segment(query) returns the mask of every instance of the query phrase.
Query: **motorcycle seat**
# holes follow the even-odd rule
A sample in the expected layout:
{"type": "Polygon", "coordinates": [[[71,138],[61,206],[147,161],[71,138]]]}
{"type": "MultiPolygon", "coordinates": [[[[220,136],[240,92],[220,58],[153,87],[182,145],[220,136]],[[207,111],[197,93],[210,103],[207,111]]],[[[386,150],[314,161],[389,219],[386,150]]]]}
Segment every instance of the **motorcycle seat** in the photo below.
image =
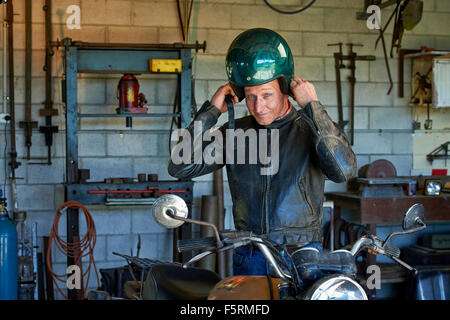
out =
{"type": "Polygon", "coordinates": [[[151,267],[144,283],[142,296],[144,300],[206,300],[210,291],[222,278],[213,271],[192,267],[186,268],[173,264],[160,264],[151,267]]]}

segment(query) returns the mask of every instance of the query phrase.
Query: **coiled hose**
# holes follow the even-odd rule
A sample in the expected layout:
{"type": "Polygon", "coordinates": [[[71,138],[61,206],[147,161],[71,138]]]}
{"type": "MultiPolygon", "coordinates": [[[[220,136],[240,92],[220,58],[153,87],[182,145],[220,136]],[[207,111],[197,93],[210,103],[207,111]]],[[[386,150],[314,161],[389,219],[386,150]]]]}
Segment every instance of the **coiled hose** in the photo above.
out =
{"type": "Polygon", "coordinates": [[[57,282],[63,282],[67,287],[67,274],[59,275],[54,272],[51,263],[51,252],[53,241],[59,251],[68,258],[76,259],[74,264],[80,266],[82,265],[82,257],[89,256],[89,264],[87,270],[82,275],[80,280],[83,285],[82,288],[82,296],[85,297],[87,285],[89,283],[91,268],[94,267],[97,279],[97,284],[100,288],[99,277],[94,258],[94,251],[97,236],[94,221],[90,213],[86,207],[80,203],[75,201],[68,201],[61,205],[57,210],[49,237],[49,241],[46,259],[47,267],[52,277],[53,282],[57,289],[66,300],[70,300],[63,292],[57,282]],[[66,208],[75,208],[82,209],[85,217],[87,230],[85,235],[79,241],[69,242],[64,241],[59,235],[58,229],[60,217],[66,208]],[[82,279],[86,279],[86,284],[85,286],[82,279]]]}

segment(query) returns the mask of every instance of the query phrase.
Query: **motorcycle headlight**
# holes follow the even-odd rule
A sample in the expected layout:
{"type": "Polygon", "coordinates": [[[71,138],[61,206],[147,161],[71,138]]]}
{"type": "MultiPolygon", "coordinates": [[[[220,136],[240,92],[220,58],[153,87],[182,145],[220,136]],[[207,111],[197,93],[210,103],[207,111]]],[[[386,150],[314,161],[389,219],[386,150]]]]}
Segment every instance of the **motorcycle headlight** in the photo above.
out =
{"type": "Polygon", "coordinates": [[[306,295],[306,299],[311,300],[368,300],[367,296],[364,290],[357,282],[350,278],[345,276],[339,275],[334,275],[322,279],[318,281],[307,291],[306,295]]]}
{"type": "Polygon", "coordinates": [[[425,195],[430,195],[435,196],[439,195],[442,187],[442,182],[439,180],[426,180],[425,183],[425,195]]]}

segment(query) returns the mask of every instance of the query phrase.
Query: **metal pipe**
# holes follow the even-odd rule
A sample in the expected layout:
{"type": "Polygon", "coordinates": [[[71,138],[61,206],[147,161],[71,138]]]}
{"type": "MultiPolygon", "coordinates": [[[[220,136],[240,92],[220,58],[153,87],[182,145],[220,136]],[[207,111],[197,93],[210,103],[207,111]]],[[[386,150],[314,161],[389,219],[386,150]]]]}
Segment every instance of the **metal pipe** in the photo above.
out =
{"type": "MultiPolygon", "coordinates": [[[[219,230],[224,230],[224,203],[223,180],[223,172],[222,168],[215,171],[213,177],[214,182],[213,187],[213,193],[217,198],[217,203],[218,221],[217,225],[219,230]]],[[[217,257],[217,262],[218,266],[217,267],[218,273],[223,279],[227,275],[226,264],[226,259],[225,252],[218,252],[217,257]]]]}
{"type": "MultiPolygon", "coordinates": [[[[218,219],[217,196],[202,196],[201,203],[201,220],[207,222],[216,226],[218,225],[218,219]]],[[[214,271],[216,270],[216,255],[212,255],[212,256],[202,260],[198,265],[200,268],[207,269],[214,271]]],[[[201,238],[212,236],[214,235],[214,231],[209,228],[203,227],[199,229],[201,238]]]]}
{"type": "MultiPolygon", "coordinates": [[[[15,187],[15,169],[19,167],[20,163],[17,162],[17,158],[15,133],[15,108],[14,85],[14,58],[13,35],[13,5],[11,0],[7,4],[8,37],[8,66],[9,80],[9,103],[10,108],[9,112],[10,116],[10,125],[11,147],[10,155],[11,159],[9,163],[11,167],[11,183],[14,192],[15,187]]],[[[15,196],[13,191],[13,208],[17,208],[17,199],[15,196]]]]}
{"type": "Polygon", "coordinates": [[[7,55],[6,51],[7,47],[7,30],[8,26],[7,19],[7,10],[6,6],[4,6],[3,15],[3,51],[2,49],[3,55],[2,57],[3,71],[3,113],[7,113],[7,106],[9,98],[7,94],[7,67],[8,69],[7,62],[7,55]]]}
{"type": "Polygon", "coordinates": [[[79,48],[88,49],[164,49],[171,50],[188,49],[203,50],[203,53],[206,49],[206,41],[200,44],[197,40],[195,44],[187,44],[177,43],[169,44],[171,43],[163,44],[165,43],[157,44],[144,44],[122,43],[97,43],[91,42],[73,41],[70,39],[66,38],[60,41],[51,41],[50,44],[51,47],[59,47],[67,45],[75,46],[79,48]]]}

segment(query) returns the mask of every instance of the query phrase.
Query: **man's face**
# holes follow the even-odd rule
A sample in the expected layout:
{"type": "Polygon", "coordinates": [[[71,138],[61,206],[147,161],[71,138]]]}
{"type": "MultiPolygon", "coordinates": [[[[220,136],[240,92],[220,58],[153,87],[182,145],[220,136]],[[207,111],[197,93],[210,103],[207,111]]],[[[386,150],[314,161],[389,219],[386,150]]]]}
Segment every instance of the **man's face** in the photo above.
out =
{"type": "Polygon", "coordinates": [[[270,82],[256,86],[248,87],[244,87],[247,108],[255,119],[260,125],[268,125],[281,116],[286,112],[289,106],[288,101],[288,95],[283,94],[280,89],[279,84],[277,79],[270,82]]]}

